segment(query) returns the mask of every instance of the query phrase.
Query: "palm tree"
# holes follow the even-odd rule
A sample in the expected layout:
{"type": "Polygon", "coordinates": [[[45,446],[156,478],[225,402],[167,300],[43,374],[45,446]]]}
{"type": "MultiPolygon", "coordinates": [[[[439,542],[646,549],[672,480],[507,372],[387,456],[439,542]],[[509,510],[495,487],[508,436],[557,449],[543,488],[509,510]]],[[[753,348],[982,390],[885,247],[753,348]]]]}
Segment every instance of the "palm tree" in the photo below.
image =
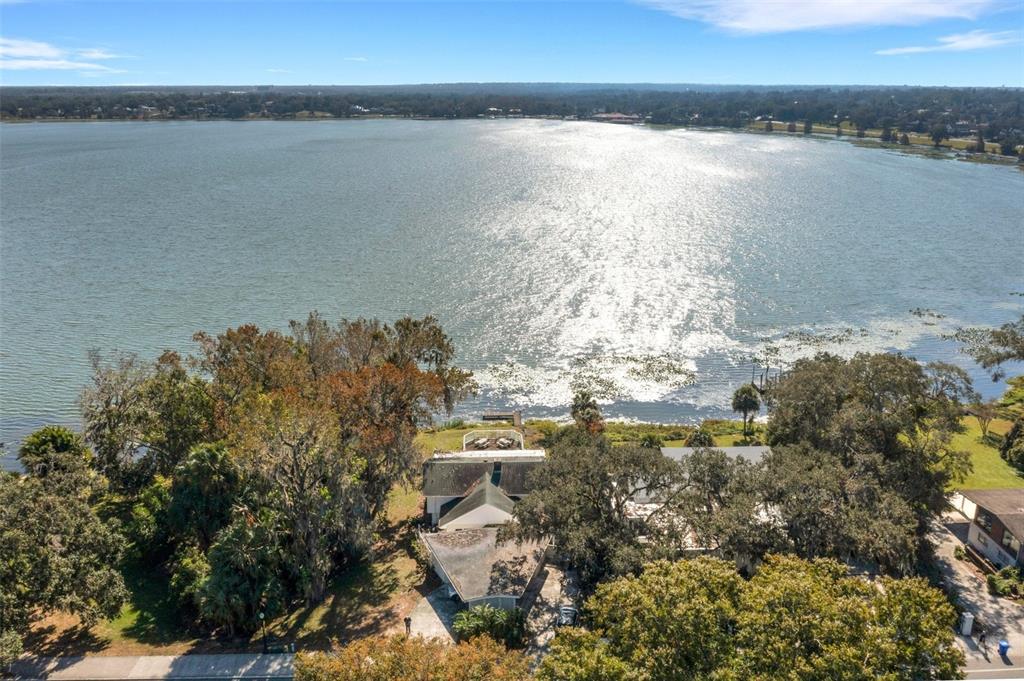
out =
{"type": "Polygon", "coordinates": [[[593,434],[601,432],[604,428],[603,419],[597,402],[589,392],[584,390],[576,393],[573,398],[571,409],[571,415],[579,428],[593,434]]]}
{"type": "Polygon", "coordinates": [[[748,436],[748,419],[752,426],[753,416],[760,411],[760,397],[758,392],[753,384],[744,384],[737,389],[734,394],[732,400],[732,407],[733,411],[742,413],[743,417],[743,434],[748,436]]]}

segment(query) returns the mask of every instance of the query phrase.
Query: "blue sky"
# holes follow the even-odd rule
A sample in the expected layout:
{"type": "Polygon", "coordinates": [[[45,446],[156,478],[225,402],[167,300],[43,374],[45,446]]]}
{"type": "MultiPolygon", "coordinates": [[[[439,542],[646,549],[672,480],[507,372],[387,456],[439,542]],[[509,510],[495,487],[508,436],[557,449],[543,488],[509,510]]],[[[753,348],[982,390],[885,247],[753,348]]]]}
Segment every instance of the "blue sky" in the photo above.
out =
{"type": "Polygon", "coordinates": [[[191,2],[144,0],[110,3],[68,0],[0,0],[0,82],[7,85],[206,84],[382,84],[472,81],[681,82],[743,84],[891,84],[1024,86],[1024,0],[675,0],[520,2],[503,0],[476,2],[191,2]]]}

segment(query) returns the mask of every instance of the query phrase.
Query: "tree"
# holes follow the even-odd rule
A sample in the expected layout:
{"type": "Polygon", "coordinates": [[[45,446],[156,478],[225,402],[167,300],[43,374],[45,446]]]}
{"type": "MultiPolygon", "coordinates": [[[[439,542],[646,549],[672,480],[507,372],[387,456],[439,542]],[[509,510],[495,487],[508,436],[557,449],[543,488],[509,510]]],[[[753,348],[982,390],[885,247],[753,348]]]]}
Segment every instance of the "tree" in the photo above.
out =
{"type": "Polygon", "coordinates": [[[261,624],[260,613],[271,619],[283,611],[287,591],[281,577],[283,571],[283,528],[276,514],[266,509],[254,512],[250,509],[239,509],[231,523],[219,533],[209,552],[206,566],[194,555],[186,569],[197,574],[189,575],[181,569],[174,572],[179,581],[175,586],[179,596],[189,596],[197,601],[201,619],[211,624],[224,627],[229,634],[255,632],[261,624]]]}
{"type": "Polygon", "coordinates": [[[813,131],[813,123],[809,120],[805,120],[803,124],[803,134],[811,134],[813,131]]]}
{"type": "Polygon", "coordinates": [[[583,587],[590,587],[606,576],[626,574],[636,569],[646,560],[664,550],[673,550],[660,541],[673,542],[671,503],[648,516],[631,514],[631,504],[640,497],[656,502],[670,502],[681,486],[681,467],[658,450],[631,446],[613,446],[603,437],[570,431],[559,439],[549,451],[546,465],[532,473],[533,492],[516,503],[513,522],[503,529],[503,536],[510,538],[550,538],[577,568],[583,587]]]}
{"type": "Polygon", "coordinates": [[[773,132],[773,123],[771,119],[769,119],[765,124],[764,128],[765,132],[773,132]]]}
{"type": "Polygon", "coordinates": [[[92,454],[80,436],[64,426],[46,426],[25,438],[18,452],[18,458],[25,471],[36,477],[43,478],[49,475],[60,475],[83,470],[91,464],[92,454]]]}
{"type": "Polygon", "coordinates": [[[197,445],[174,470],[167,513],[167,519],[171,533],[181,542],[195,542],[202,551],[208,550],[216,535],[229,521],[232,508],[238,499],[242,487],[241,471],[233,455],[223,443],[197,445]]]}
{"type": "Polygon", "coordinates": [[[952,626],[957,615],[943,595],[920,578],[883,579],[880,588],[861,578],[848,576],[845,565],[831,560],[807,561],[795,557],[772,555],[749,581],[742,580],[729,563],[709,557],[649,564],[639,576],[621,578],[602,585],[584,606],[594,632],[562,631],[552,641],[552,655],[545,659],[537,676],[542,679],[584,679],[579,670],[594,668],[610,679],[645,679],[651,681],[684,681],[688,679],[742,679],[749,678],[809,681],[820,679],[930,679],[959,677],[965,658],[956,644],[952,626]]]}
{"type": "Polygon", "coordinates": [[[891,130],[888,126],[884,126],[882,130],[880,140],[885,143],[891,142],[893,139],[893,134],[891,130]]]}
{"type": "Polygon", "coordinates": [[[968,354],[985,369],[989,371],[994,381],[999,380],[1005,376],[1004,364],[1013,361],[1024,361],[1024,314],[1020,319],[1003,325],[996,329],[976,328],[958,329],[951,337],[961,343],[962,351],[968,354]]]}
{"type": "Polygon", "coordinates": [[[983,135],[981,129],[979,128],[976,134],[976,141],[974,150],[979,153],[985,153],[987,149],[983,135]]]}
{"type": "Polygon", "coordinates": [[[998,415],[998,410],[996,404],[991,401],[977,403],[970,408],[970,412],[977,420],[981,431],[982,439],[987,439],[991,423],[998,415]]]}
{"type": "MultiPolygon", "coordinates": [[[[127,599],[127,591],[118,567],[125,547],[116,522],[100,520],[89,502],[103,488],[104,480],[83,466],[67,470],[48,468],[43,476],[0,473],[0,634],[7,649],[14,649],[14,638],[23,636],[32,622],[58,610],[78,616],[83,624],[90,626],[100,619],[115,617],[127,599]]],[[[47,439],[52,432],[28,438],[36,444],[47,439]]],[[[71,456],[68,461],[78,461],[78,456],[71,456]]]]}
{"type": "Polygon", "coordinates": [[[576,628],[560,629],[550,644],[548,654],[543,657],[536,675],[537,681],[643,681],[647,677],[640,671],[633,668],[630,664],[611,653],[609,643],[594,633],[576,628]]]}
{"type": "Polygon", "coordinates": [[[265,503],[277,513],[288,537],[288,563],[298,577],[301,591],[309,605],[321,601],[326,594],[327,578],[334,567],[336,556],[359,556],[369,545],[370,520],[362,493],[357,483],[357,463],[340,448],[338,425],[332,413],[319,402],[307,399],[290,390],[257,396],[245,401],[229,439],[245,475],[263,485],[267,492],[265,503]]]}
{"type": "Polygon", "coordinates": [[[929,132],[929,136],[935,147],[939,147],[941,142],[948,138],[947,125],[939,123],[932,126],[929,132]]]}
{"type": "Polygon", "coordinates": [[[485,636],[477,637],[452,646],[432,638],[395,636],[391,637],[370,637],[359,639],[343,647],[336,653],[300,653],[295,659],[295,681],[479,681],[483,679],[498,681],[527,681],[531,678],[527,658],[521,653],[509,650],[485,636]]]}
{"type": "Polygon", "coordinates": [[[1000,455],[1005,460],[1012,466],[1013,466],[1024,473],[1024,419],[1017,419],[1014,423],[1010,430],[1006,435],[1000,448],[1000,455]]]}
{"type": "Polygon", "coordinates": [[[212,402],[206,382],[199,377],[189,375],[177,353],[164,353],[153,365],[147,365],[131,354],[118,355],[106,363],[98,352],[90,352],[90,360],[93,371],[92,386],[83,390],[79,401],[85,426],[85,437],[95,450],[97,467],[122,489],[140,489],[155,474],[169,475],[194,444],[217,439],[212,402]]]}
{"type": "Polygon", "coordinates": [[[900,146],[910,146],[910,140],[908,134],[904,131],[900,136],[899,141],[900,146]]]}
{"type": "Polygon", "coordinates": [[[864,127],[858,126],[857,128],[856,135],[858,138],[862,138],[866,137],[866,131],[864,127]]]}
{"type": "Polygon", "coordinates": [[[734,412],[742,413],[743,419],[743,434],[746,435],[750,432],[747,425],[752,426],[753,417],[760,411],[760,396],[755,387],[751,384],[743,384],[734,393],[732,399],[732,408],[734,412]],[[748,416],[750,417],[748,425],[748,416]]]}
{"type": "Polygon", "coordinates": [[[794,122],[789,122],[787,125],[787,132],[791,133],[795,133],[797,131],[796,128],[796,123],[794,122]]]}
{"type": "MultiPolygon", "coordinates": [[[[772,413],[766,432],[773,449],[782,445],[800,445],[828,453],[850,483],[839,496],[840,512],[854,526],[875,527],[881,536],[901,536],[901,528],[913,527],[917,539],[924,538],[932,518],[944,510],[946,487],[962,479],[971,465],[967,454],[952,447],[952,435],[959,427],[959,416],[963,410],[961,399],[972,393],[966,375],[941,364],[925,367],[899,354],[858,354],[848,360],[826,354],[798,361],[769,391],[772,413]]],[[[916,560],[916,551],[904,552],[913,542],[913,535],[901,541],[877,542],[866,533],[861,536],[864,559],[877,560],[886,569],[900,574],[909,571],[916,560]]]]}
{"type": "Polygon", "coordinates": [[[848,577],[846,567],[835,561],[806,562],[796,558],[772,556],[742,591],[736,621],[736,653],[731,665],[739,678],[817,679],[822,678],[866,679],[885,678],[937,679],[958,677],[965,658],[955,643],[952,625],[957,615],[942,593],[928,586],[922,578],[884,579],[880,589],[856,577],[848,577]]]}
{"type": "Polygon", "coordinates": [[[738,567],[746,571],[752,571],[768,552],[789,549],[783,525],[765,503],[768,487],[760,466],[753,465],[738,457],[730,457],[720,450],[700,448],[681,460],[685,482],[671,498],[671,516],[694,547],[700,547],[716,556],[733,560],[738,567]]]}
{"type": "Polygon", "coordinates": [[[596,434],[604,431],[604,422],[596,399],[587,391],[580,391],[574,394],[570,414],[580,429],[592,434],[596,434]]]}
{"type": "Polygon", "coordinates": [[[525,615],[521,609],[517,608],[509,610],[497,608],[487,604],[460,611],[453,620],[452,630],[459,640],[467,640],[481,636],[486,636],[511,648],[522,647],[526,633],[525,615]]]}

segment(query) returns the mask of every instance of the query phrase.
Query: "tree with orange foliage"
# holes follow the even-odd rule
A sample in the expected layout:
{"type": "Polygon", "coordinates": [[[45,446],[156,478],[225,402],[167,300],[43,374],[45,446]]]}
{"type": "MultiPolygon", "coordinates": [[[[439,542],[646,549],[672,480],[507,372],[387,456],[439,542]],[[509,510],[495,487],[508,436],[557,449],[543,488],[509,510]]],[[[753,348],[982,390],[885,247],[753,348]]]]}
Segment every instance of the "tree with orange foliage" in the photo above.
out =
{"type": "Polygon", "coordinates": [[[488,637],[478,637],[454,646],[447,645],[434,638],[394,636],[362,638],[333,653],[301,653],[295,659],[295,681],[475,681],[481,679],[492,681],[526,681],[531,678],[527,659],[522,653],[508,650],[488,637]]]}

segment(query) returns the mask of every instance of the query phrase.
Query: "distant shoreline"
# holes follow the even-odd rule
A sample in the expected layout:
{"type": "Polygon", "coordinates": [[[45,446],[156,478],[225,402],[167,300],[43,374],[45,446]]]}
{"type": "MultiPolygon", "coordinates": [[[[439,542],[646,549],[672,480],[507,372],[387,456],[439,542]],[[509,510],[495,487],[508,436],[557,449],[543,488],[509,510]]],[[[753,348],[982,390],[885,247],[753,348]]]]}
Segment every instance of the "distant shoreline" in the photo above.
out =
{"type": "MultiPolygon", "coordinates": [[[[1011,156],[1005,156],[988,152],[971,152],[948,145],[935,146],[916,143],[904,145],[881,142],[874,134],[859,138],[855,132],[847,131],[841,136],[819,130],[810,133],[792,132],[782,129],[768,131],[750,126],[739,128],[712,126],[640,123],[627,125],[656,131],[689,130],[704,132],[730,132],[761,135],[769,135],[846,142],[855,146],[880,149],[941,160],[957,160],[987,165],[1016,166],[1024,173],[1024,163],[1011,156]]],[[[509,116],[453,118],[422,116],[379,116],[328,117],[222,118],[187,119],[183,118],[114,119],[48,118],[22,119],[0,118],[0,125],[13,125],[63,123],[89,124],[108,123],[158,124],[165,123],[206,123],[217,122],[240,123],[264,122],[269,123],[306,123],[376,121],[412,121],[435,122],[507,120],[531,120],[591,123],[609,125],[624,125],[596,120],[550,116],[509,116]]],[[[781,129],[787,123],[775,121],[781,129]]],[[[825,128],[817,124],[815,128],[825,128]]]]}

